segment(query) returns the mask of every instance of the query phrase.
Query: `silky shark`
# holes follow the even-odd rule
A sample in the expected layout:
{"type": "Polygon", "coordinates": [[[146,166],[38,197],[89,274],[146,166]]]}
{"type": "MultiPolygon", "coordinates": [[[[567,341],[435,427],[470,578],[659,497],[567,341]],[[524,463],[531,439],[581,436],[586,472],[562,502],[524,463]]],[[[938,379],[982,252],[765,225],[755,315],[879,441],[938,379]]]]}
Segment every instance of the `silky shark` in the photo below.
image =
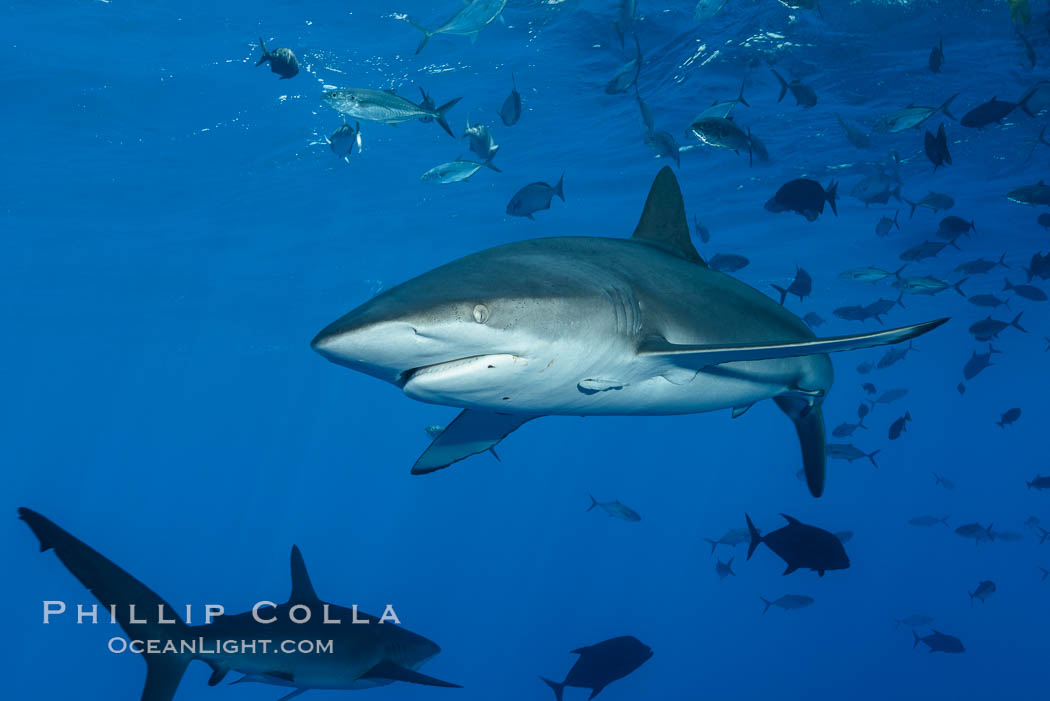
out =
{"type": "Polygon", "coordinates": [[[186,625],[169,604],[127,572],[37,512],[20,507],[18,516],[27,523],[39,540],[41,552],[53,549],[62,563],[105,607],[99,619],[114,617],[132,641],[158,641],[158,652],[142,652],[148,669],[141,701],[171,701],[188,664],[194,659],[206,662],[213,669],[208,685],[217,685],[231,669],[245,675],[240,681],[260,682],[294,689],[280,700],[284,701],[312,689],[354,690],[386,685],[396,681],[443,687],[459,687],[420,673],[417,668],[441,651],[437,644],[398,625],[351,609],[324,602],[316,596],[299,549],[293,545],[291,556],[292,593],[286,603],[252,612],[221,616],[203,625],[186,625]],[[294,652],[275,654],[281,641],[290,641],[297,650],[299,642],[331,641],[330,652],[294,652]],[[224,641],[268,641],[269,647],[223,649],[224,641]],[[186,651],[189,642],[197,645],[196,653],[186,651]],[[309,611],[309,622],[295,623],[304,616],[309,611]],[[171,643],[171,651],[163,651],[163,646],[171,643]]]}
{"type": "Polygon", "coordinates": [[[489,449],[530,419],[548,415],[671,415],[730,409],[737,417],[758,401],[771,398],[795,422],[808,485],[813,496],[822,495],[825,479],[825,435],[821,404],[834,379],[828,353],[902,342],[930,331],[948,319],[866,334],[817,339],[804,321],[752,287],[709,268],[691,243],[682,195],[673,171],[666,166],[657,175],[632,238],[562,237],[528,240],[495,247],[461,258],[385,291],[326,327],[313,340],[311,347],[333,362],[389,382],[415,400],[463,408],[462,412],[431,444],[411,469],[414,474],[428,473],[489,449]]]}

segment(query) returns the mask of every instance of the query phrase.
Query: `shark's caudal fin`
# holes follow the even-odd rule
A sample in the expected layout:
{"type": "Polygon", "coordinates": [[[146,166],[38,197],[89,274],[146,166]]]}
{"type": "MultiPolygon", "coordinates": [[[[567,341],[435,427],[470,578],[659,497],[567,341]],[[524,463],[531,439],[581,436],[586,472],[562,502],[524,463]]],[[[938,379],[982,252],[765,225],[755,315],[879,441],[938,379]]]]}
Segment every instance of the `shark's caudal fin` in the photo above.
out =
{"type": "Polygon", "coordinates": [[[504,438],[526,422],[537,417],[533,415],[507,414],[465,409],[435,438],[425,452],[419,457],[411,470],[412,474],[425,474],[441,469],[470,456],[490,450],[504,438]]]}
{"type": "Polygon", "coordinates": [[[695,360],[698,366],[708,366],[731,362],[762,360],[820,354],[859,349],[902,342],[924,334],[945,323],[949,319],[943,318],[909,326],[871,333],[768,344],[712,345],[684,345],[671,343],[661,337],[651,337],[639,347],[638,354],[645,356],[680,356],[695,360]]]}
{"type": "Polygon", "coordinates": [[[360,677],[364,679],[371,678],[382,679],[449,688],[462,688],[460,685],[443,681],[401,666],[389,661],[383,661],[373,667],[360,677]]]}
{"type": "MultiPolygon", "coordinates": [[[[38,538],[41,552],[52,549],[67,568],[107,609],[113,612],[117,621],[130,638],[142,640],[174,640],[189,630],[168,603],[121,568],[40,514],[27,508],[19,508],[18,513],[38,538]],[[168,623],[159,623],[160,612],[168,623]]],[[[147,666],[147,675],[141,701],[171,701],[191,656],[170,653],[142,654],[147,666]]]]}
{"type": "Polygon", "coordinates": [[[824,491],[826,470],[825,445],[825,428],[822,409],[819,404],[810,404],[805,398],[786,396],[774,397],[775,402],[794,423],[801,447],[804,471],[808,488],[814,497],[820,497],[824,491]]]}
{"type": "Polygon", "coordinates": [[[673,255],[698,264],[706,265],[691,242],[682,194],[673,170],[668,166],[664,166],[658,173],[652,185],[639,222],[633,234],[633,238],[658,247],[673,255]]]}
{"type": "Polygon", "coordinates": [[[750,559],[757,548],[763,541],[762,536],[754,525],[748,514],[745,513],[745,517],[751,540],[748,547],[747,560],[751,560],[750,559]]]}

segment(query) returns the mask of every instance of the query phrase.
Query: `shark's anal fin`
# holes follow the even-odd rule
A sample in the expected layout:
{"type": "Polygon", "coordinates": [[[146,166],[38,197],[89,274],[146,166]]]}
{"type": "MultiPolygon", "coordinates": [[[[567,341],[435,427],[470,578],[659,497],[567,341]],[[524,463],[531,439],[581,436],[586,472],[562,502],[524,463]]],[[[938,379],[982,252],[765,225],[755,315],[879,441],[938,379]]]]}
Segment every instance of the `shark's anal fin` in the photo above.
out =
{"type": "Polygon", "coordinates": [[[289,603],[310,603],[318,600],[307,571],[304,559],[297,545],[293,545],[291,550],[290,567],[292,588],[289,599],[289,603]]]}
{"type": "Polygon", "coordinates": [[[639,355],[681,356],[696,360],[697,366],[711,366],[729,362],[752,361],[820,354],[859,349],[902,342],[924,334],[945,323],[949,319],[944,318],[908,326],[873,333],[777,343],[728,345],[688,345],[674,344],[661,337],[651,337],[638,348],[639,355]]]}
{"type": "Polygon", "coordinates": [[[675,175],[669,166],[665,166],[658,173],[652,185],[639,222],[633,234],[634,238],[655,246],[683,259],[706,266],[706,264],[691,242],[682,194],[675,175]]]}
{"type": "Polygon", "coordinates": [[[508,414],[470,409],[465,409],[435,438],[427,449],[417,460],[411,470],[412,474],[426,474],[443,468],[473,455],[490,450],[504,438],[526,422],[537,417],[536,415],[508,414]]]}
{"type": "Polygon", "coordinates": [[[459,685],[440,680],[401,666],[389,661],[382,661],[363,674],[361,678],[371,678],[386,679],[425,685],[452,688],[463,688],[459,685]]]}
{"type": "Polygon", "coordinates": [[[794,423],[801,447],[804,472],[808,488],[814,497],[820,497],[824,491],[826,467],[826,446],[825,429],[822,408],[819,404],[810,405],[806,398],[792,395],[784,395],[774,398],[775,402],[794,423]]]}

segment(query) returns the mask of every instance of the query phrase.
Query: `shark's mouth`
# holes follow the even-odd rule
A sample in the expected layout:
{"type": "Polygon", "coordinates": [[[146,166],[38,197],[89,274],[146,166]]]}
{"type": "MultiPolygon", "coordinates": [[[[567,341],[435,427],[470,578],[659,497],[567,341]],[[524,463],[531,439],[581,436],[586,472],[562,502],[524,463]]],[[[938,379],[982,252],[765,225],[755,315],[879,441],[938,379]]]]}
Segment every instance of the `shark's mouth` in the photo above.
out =
{"type": "Polygon", "coordinates": [[[411,396],[418,392],[467,390],[473,391],[490,386],[505,374],[499,371],[518,370],[528,365],[528,361],[521,356],[506,353],[470,356],[419,367],[407,371],[401,375],[401,389],[411,396]]]}

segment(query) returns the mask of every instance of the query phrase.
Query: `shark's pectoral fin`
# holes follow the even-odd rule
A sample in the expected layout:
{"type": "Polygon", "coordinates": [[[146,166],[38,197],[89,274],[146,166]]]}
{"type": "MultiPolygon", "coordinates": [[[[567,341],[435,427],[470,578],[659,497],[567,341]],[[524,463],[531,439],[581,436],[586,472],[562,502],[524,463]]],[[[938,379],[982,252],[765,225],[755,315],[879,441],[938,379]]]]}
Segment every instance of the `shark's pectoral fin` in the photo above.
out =
{"type": "Polygon", "coordinates": [[[214,686],[220,683],[228,673],[229,669],[218,664],[212,661],[207,661],[212,670],[212,673],[207,682],[209,686],[214,686]]]}
{"type": "Polygon", "coordinates": [[[803,465],[808,488],[814,497],[820,497],[824,490],[826,466],[826,448],[825,429],[822,409],[819,404],[811,404],[803,397],[788,395],[773,398],[775,402],[794,423],[802,451],[803,465]]]}
{"type": "Polygon", "coordinates": [[[754,404],[746,404],[746,405],[734,407],[732,410],[732,418],[737,418],[741,416],[747,412],[754,404]]]}
{"type": "Polygon", "coordinates": [[[708,366],[731,362],[752,361],[820,354],[859,349],[902,342],[926,333],[946,322],[947,318],[872,333],[777,343],[729,345],[685,345],[672,343],[661,337],[649,337],[638,349],[639,355],[679,356],[695,359],[700,366],[708,366]]]}
{"type": "Polygon", "coordinates": [[[308,689],[304,688],[300,688],[293,691],[277,700],[278,701],[287,701],[300,695],[306,692],[308,689]]]}
{"type": "Polygon", "coordinates": [[[361,678],[375,678],[406,682],[424,685],[453,688],[462,688],[460,685],[440,680],[401,666],[389,661],[382,661],[363,674],[361,678]]]}
{"type": "Polygon", "coordinates": [[[464,409],[433,441],[412,467],[411,474],[426,474],[443,468],[473,455],[490,450],[503,439],[526,422],[537,417],[536,415],[508,414],[469,409],[464,409]]]}

